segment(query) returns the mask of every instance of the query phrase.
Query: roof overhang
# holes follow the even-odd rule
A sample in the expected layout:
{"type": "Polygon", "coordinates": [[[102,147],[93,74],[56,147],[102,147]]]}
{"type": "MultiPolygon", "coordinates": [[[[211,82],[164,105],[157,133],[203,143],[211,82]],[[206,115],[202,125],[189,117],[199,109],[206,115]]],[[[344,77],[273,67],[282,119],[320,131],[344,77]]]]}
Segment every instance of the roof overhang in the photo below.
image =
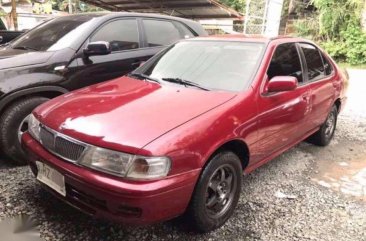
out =
{"type": "Polygon", "coordinates": [[[242,19],[243,15],[231,8],[221,3],[217,0],[82,0],[85,2],[102,8],[107,10],[114,11],[141,12],[139,13],[157,13],[186,18],[195,19],[211,19],[216,18],[242,19]]]}

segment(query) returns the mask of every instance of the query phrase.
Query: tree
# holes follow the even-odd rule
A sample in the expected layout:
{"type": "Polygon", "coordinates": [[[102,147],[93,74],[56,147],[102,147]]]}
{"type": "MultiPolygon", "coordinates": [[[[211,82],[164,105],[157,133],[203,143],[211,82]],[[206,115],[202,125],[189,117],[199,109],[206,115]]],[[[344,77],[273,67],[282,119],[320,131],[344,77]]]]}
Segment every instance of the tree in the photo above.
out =
{"type": "Polygon", "coordinates": [[[245,13],[246,1],[247,0],[222,0],[219,2],[223,2],[221,3],[225,4],[238,11],[238,12],[245,13]]]}
{"type": "MultiPolygon", "coordinates": [[[[91,12],[104,11],[104,9],[88,4],[79,0],[72,0],[72,11],[73,13],[78,12],[91,12]]],[[[54,10],[65,11],[69,12],[69,0],[51,0],[52,2],[52,6],[54,10]]]]}
{"type": "Polygon", "coordinates": [[[312,3],[316,9],[313,18],[306,21],[301,21],[295,26],[298,34],[306,37],[310,37],[317,41],[320,41],[322,46],[335,58],[340,61],[344,61],[353,64],[361,64],[366,63],[366,33],[363,32],[361,24],[362,12],[364,5],[364,0],[312,0],[312,3]]]}

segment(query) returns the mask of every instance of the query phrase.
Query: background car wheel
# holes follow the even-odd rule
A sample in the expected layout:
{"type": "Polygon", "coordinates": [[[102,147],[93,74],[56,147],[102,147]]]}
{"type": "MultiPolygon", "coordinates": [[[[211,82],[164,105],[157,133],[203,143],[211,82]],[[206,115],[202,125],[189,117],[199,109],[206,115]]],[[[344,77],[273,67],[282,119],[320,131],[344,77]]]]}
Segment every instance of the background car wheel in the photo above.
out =
{"type": "Polygon", "coordinates": [[[212,158],[204,169],[197,183],[187,212],[188,218],[192,221],[195,228],[200,232],[208,232],[222,226],[229,218],[232,214],[237,204],[240,195],[242,178],[242,168],[240,160],[234,153],[226,151],[219,153],[212,158]]]}
{"type": "Polygon", "coordinates": [[[338,114],[338,110],[336,106],[334,105],[331,110],[326,120],[317,132],[312,135],[309,139],[310,142],[316,145],[321,146],[327,146],[330,142],[334,135],[334,134],[336,127],[337,120],[338,114]]]}
{"type": "Polygon", "coordinates": [[[20,164],[26,164],[26,157],[21,147],[20,142],[20,138],[23,132],[28,129],[28,120],[27,118],[34,108],[48,100],[47,98],[41,97],[29,97],[15,102],[6,108],[0,119],[0,148],[7,156],[15,161],[20,164]]]}

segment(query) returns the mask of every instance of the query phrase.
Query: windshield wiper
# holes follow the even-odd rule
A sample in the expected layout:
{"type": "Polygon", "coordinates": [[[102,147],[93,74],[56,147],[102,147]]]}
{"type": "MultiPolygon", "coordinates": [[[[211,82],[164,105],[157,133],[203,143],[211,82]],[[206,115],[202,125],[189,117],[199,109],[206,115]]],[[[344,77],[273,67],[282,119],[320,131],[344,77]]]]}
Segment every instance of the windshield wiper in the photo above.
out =
{"type": "Polygon", "coordinates": [[[40,50],[31,47],[25,46],[15,46],[17,47],[12,47],[13,49],[28,50],[38,51],[40,50]]]}
{"type": "Polygon", "coordinates": [[[147,75],[140,73],[131,73],[127,76],[135,77],[146,80],[150,80],[158,83],[161,84],[161,81],[155,78],[153,78],[147,75]]]}
{"type": "Polygon", "coordinates": [[[162,80],[169,82],[175,83],[186,86],[192,86],[206,91],[210,91],[210,89],[203,87],[200,85],[194,82],[186,80],[179,78],[162,78],[162,80]]]}

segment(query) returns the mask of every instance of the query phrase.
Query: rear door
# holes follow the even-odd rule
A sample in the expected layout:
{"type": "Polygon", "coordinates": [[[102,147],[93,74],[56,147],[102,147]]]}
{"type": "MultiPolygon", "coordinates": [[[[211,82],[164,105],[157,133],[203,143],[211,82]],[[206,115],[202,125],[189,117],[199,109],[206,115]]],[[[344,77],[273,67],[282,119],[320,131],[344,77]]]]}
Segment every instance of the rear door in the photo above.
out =
{"type": "Polygon", "coordinates": [[[321,51],[315,46],[311,44],[307,43],[299,43],[300,50],[304,61],[306,66],[306,70],[305,81],[309,87],[311,92],[310,98],[311,106],[312,111],[306,123],[308,129],[314,129],[320,126],[325,120],[329,112],[335,98],[336,88],[333,84],[334,72],[332,66],[325,56],[322,55],[321,51]]]}
{"type": "Polygon", "coordinates": [[[98,28],[90,37],[85,44],[79,51],[77,62],[78,64],[70,78],[73,84],[78,85],[77,88],[116,78],[124,75],[136,68],[145,56],[144,52],[141,49],[142,43],[141,39],[142,37],[137,18],[123,18],[121,19],[115,19],[107,22],[98,28]],[[105,41],[110,43],[112,51],[110,54],[106,55],[85,57],[81,52],[89,42],[105,41]]]}
{"type": "Polygon", "coordinates": [[[306,133],[306,129],[303,129],[302,127],[309,113],[309,88],[304,82],[302,66],[298,48],[296,43],[285,43],[277,46],[272,57],[267,73],[267,77],[264,81],[258,103],[259,114],[258,121],[258,135],[260,146],[261,159],[266,157],[275,152],[295,142],[306,133]],[[270,93],[266,92],[266,86],[269,80],[277,76],[292,76],[298,79],[299,85],[295,90],[282,92],[270,93]]]}

